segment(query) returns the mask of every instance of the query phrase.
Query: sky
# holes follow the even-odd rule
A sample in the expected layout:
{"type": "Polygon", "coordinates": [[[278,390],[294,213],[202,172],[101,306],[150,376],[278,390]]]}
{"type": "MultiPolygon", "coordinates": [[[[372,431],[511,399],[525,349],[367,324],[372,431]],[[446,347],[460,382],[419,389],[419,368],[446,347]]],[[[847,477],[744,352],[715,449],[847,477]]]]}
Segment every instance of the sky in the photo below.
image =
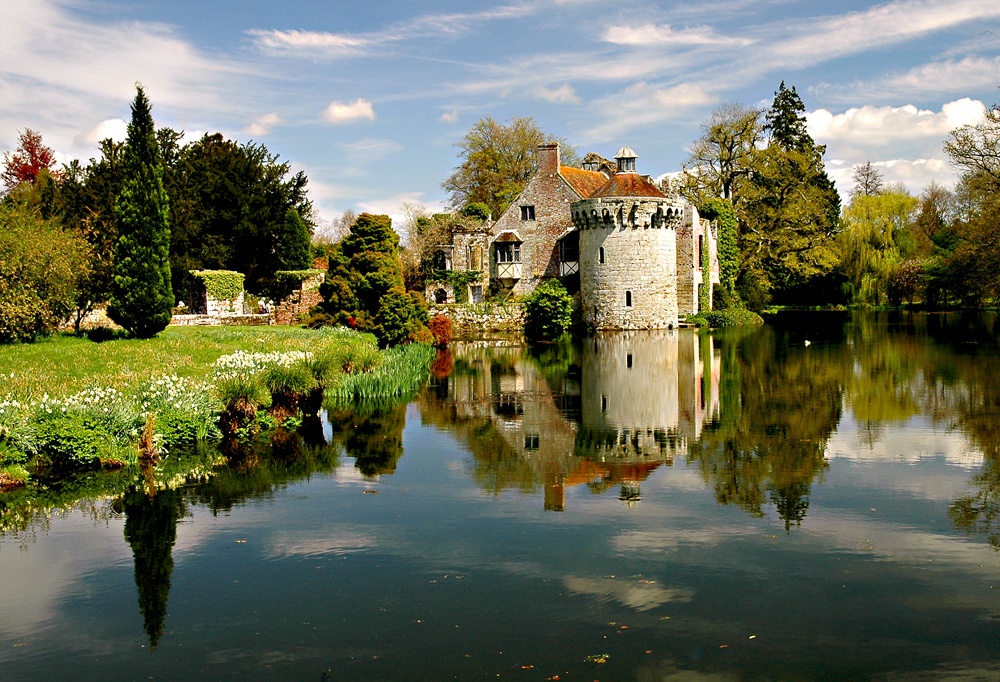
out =
{"type": "Polygon", "coordinates": [[[217,2],[213,0],[3,0],[0,4],[0,151],[15,149],[19,132],[28,127],[40,133],[61,161],[95,158],[101,138],[123,139],[137,82],[146,89],[157,125],[182,130],[190,141],[207,132],[261,144],[307,176],[320,223],[329,223],[347,209],[401,216],[405,203],[439,211],[449,198],[440,185],[459,162],[457,144],[480,118],[534,117],[541,129],[567,141],[582,155],[593,150],[610,159],[625,144],[637,152],[639,172],[656,176],[680,169],[711,110],[730,101],[766,107],[782,80],[802,96],[812,137],[827,146],[826,167],[843,194],[850,188],[851,167],[868,161],[916,194],[932,181],[952,185],[956,174],[941,149],[951,129],[978,121],[987,107],[1000,100],[1000,5],[997,0],[899,0],[891,3],[848,0],[703,0],[696,2],[629,0],[406,0],[324,0],[217,2]]]}

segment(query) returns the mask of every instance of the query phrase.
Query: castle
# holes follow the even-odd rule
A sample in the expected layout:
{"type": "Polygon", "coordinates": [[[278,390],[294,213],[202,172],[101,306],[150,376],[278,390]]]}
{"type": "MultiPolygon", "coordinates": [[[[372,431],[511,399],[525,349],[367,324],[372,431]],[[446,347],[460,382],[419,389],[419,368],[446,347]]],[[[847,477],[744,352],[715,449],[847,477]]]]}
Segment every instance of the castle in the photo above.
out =
{"type": "MultiPolygon", "coordinates": [[[[480,301],[486,286],[502,294],[526,295],[544,280],[559,277],[579,301],[585,324],[594,329],[659,329],[676,327],[681,316],[698,313],[703,292],[711,302],[712,286],[720,281],[715,226],[700,220],[696,208],[674,194],[669,195],[648,178],[637,173],[635,152],[624,146],[615,157],[617,171],[609,177],[593,165],[580,169],[561,165],[558,144],[539,145],[539,167],[522,192],[497,220],[481,227],[455,230],[452,244],[439,246],[439,256],[449,270],[482,272],[479,278],[469,283],[460,300],[480,301]]],[[[453,291],[431,285],[427,291],[430,300],[443,303],[460,297],[453,291]]]]}

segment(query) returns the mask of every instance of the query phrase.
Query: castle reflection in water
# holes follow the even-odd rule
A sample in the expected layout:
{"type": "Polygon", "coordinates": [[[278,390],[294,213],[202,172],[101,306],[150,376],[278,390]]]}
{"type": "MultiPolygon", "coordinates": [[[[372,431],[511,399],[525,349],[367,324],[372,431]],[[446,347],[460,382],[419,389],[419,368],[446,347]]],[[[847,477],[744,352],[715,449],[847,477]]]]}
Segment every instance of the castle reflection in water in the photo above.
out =
{"type": "Polygon", "coordinates": [[[597,494],[617,486],[620,498],[630,506],[641,499],[641,483],[656,469],[687,457],[689,444],[698,440],[706,423],[718,418],[721,357],[710,336],[683,331],[666,331],[613,333],[591,336],[576,346],[558,346],[527,353],[522,345],[499,345],[494,342],[454,344],[451,357],[439,358],[431,388],[421,400],[422,419],[452,432],[472,452],[472,474],[484,489],[497,494],[510,488],[531,492],[543,487],[546,510],[564,511],[567,488],[584,484],[597,494]]]}

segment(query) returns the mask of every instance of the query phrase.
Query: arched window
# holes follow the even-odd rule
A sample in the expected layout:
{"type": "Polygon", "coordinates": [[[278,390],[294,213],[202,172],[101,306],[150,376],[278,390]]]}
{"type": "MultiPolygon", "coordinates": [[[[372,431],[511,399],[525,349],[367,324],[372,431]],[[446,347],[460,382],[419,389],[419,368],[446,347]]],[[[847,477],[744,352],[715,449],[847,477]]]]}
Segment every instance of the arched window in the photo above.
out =
{"type": "Polygon", "coordinates": [[[443,304],[447,303],[448,296],[446,290],[442,288],[438,288],[434,294],[436,304],[443,304]]]}
{"type": "Polygon", "coordinates": [[[604,265],[605,261],[605,250],[603,246],[599,248],[599,263],[604,265]]]}
{"type": "Polygon", "coordinates": [[[626,291],[625,294],[625,306],[628,307],[632,307],[632,292],[630,291],[626,291]]]}

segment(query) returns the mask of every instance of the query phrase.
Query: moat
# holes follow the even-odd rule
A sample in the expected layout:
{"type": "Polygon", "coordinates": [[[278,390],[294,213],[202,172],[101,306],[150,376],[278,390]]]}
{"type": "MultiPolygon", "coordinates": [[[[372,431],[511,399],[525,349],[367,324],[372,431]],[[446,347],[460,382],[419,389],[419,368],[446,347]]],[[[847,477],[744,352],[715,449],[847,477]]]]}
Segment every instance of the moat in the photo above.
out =
{"type": "Polygon", "coordinates": [[[331,414],[304,430],[302,446],[266,460],[248,461],[155,494],[142,490],[43,515],[0,536],[0,668],[9,679],[211,679],[380,680],[505,679],[544,680],[988,679],[1000,675],[1000,332],[996,316],[812,313],[782,316],[760,329],[615,333],[532,352],[515,344],[459,343],[435,362],[430,383],[415,401],[388,409],[331,414]]]}

